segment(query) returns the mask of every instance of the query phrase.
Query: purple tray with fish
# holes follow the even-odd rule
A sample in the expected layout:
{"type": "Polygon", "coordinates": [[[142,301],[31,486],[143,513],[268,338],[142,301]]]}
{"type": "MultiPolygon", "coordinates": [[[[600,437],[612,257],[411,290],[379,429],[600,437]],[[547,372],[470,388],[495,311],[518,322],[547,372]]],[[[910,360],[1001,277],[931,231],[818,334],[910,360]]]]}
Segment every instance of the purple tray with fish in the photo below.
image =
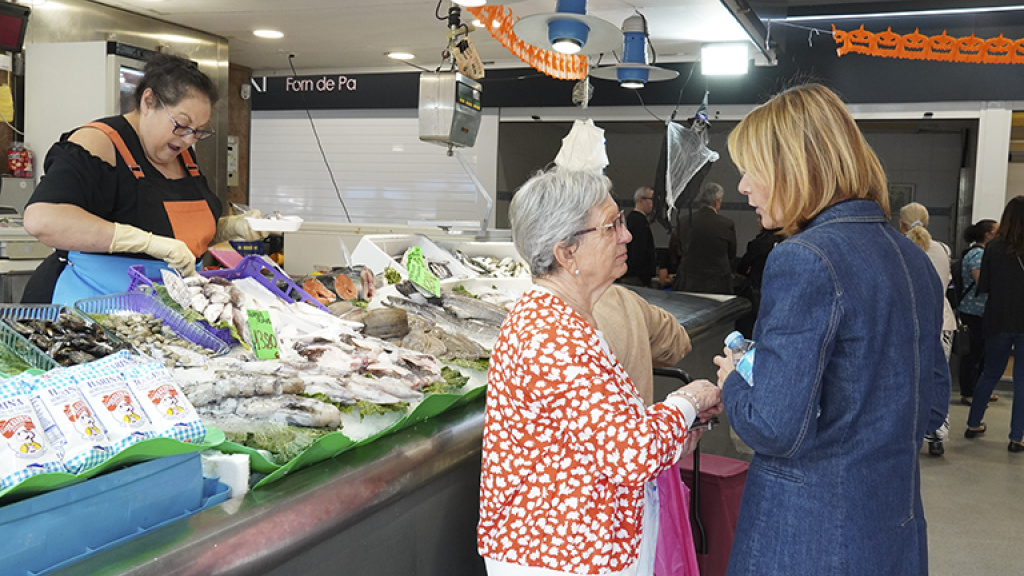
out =
{"type": "Polygon", "coordinates": [[[85,315],[102,314],[109,314],[124,311],[153,314],[183,338],[211,350],[218,355],[227,353],[229,349],[228,345],[209,331],[199,325],[189,322],[180,314],[163,304],[153,295],[141,292],[128,292],[119,294],[89,298],[77,301],[74,308],[85,315]]]}
{"type": "MultiPolygon", "coordinates": [[[[146,289],[153,289],[157,283],[163,283],[162,278],[153,279],[146,276],[144,265],[129,266],[128,274],[131,281],[127,290],[129,292],[146,289]]],[[[206,330],[231,347],[235,341],[230,329],[216,327],[201,319],[196,321],[206,330]]]]}
{"type": "Polygon", "coordinates": [[[272,293],[287,302],[303,301],[324,311],[330,312],[325,306],[296,284],[276,266],[270,264],[261,256],[247,256],[236,267],[231,269],[202,271],[200,274],[207,277],[219,277],[231,280],[248,277],[255,280],[272,293]]]}
{"type": "MultiPolygon", "coordinates": [[[[62,313],[66,313],[80,319],[90,326],[97,326],[116,348],[120,348],[123,343],[120,339],[94,320],[68,306],[57,304],[24,304],[22,305],[6,305],[0,306],[0,325],[16,333],[14,329],[2,320],[39,320],[57,322],[62,313]]],[[[47,370],[61,365],[44,350],[35,345],[22,335],[18,334],[47,360],[46,366],[40,366],[44,362],[32,360],[22,357],[36,368],[47,370]]]]}

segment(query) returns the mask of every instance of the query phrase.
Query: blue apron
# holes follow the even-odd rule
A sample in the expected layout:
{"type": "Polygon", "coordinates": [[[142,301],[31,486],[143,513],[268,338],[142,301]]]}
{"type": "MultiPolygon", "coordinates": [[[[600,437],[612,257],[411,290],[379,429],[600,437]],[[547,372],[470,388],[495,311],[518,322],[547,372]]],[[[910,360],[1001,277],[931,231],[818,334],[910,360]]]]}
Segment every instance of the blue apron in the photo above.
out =
{"type": "Polygon", "coordinates": [[[166,262],[158,260],[76,252],[68,252],[68,262],[57,280],[51,303],[73,306],[76,301],[86,298],[109,295],[124,292],[128,289],[131,282],[128,272],[128,267],[142,265],[148,278],[160,278],[162,269],[169,269],[166,262]]]}

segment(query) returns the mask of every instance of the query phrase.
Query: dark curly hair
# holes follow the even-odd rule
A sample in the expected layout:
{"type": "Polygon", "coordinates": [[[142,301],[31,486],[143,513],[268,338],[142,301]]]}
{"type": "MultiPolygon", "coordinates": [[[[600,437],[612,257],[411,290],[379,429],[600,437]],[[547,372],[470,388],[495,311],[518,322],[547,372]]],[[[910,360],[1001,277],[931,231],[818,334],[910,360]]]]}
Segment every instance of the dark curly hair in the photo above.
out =
{"type": "Polygon", "coordinates": [[[210,100],[211,106],[215,104],[219,98],[218,90],[211,79],[197,68],[195,63],[181,57],[170,54],[158,53],[150,58],[145,65],[143,77],[137,86],[134,95],[135,106],[140,109],[142,96],[146,89],[151,89],[161,103],[173,106],[193,92],[204,95],[210,100]]]}

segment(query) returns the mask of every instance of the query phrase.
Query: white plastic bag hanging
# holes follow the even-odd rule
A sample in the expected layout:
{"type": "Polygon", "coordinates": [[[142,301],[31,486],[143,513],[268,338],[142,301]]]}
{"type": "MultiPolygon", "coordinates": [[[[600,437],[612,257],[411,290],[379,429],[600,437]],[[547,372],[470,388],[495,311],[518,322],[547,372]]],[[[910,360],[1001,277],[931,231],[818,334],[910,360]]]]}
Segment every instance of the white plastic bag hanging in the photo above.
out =
{"type": "Polygon", "coordinates": [[[667,127],[668,134],[666,184],[667,201],[670,222],[671,221],[677,200],[695,174],[708,162],[716,162],[719,158],[719,154],[706,146],[709,139],[706,129],[699,129],[689,128],[675,122],[670,122],[667,127]]]}
{"type": "Polygon", "coordinates": [[[590,118],[585,121],[576,120],[568,135],[563,140],[562,146],[555,159],[555,164],[562,168],[579,171],[596,171],[601,172],[609,163],[605,148],[604,130],[596,127],[590,118]]]}

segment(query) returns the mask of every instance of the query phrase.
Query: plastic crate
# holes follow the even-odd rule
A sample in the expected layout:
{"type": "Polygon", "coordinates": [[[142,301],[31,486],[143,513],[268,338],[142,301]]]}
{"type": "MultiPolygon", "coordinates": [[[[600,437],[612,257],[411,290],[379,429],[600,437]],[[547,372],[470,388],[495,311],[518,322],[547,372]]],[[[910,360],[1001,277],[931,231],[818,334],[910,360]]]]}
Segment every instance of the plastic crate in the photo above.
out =
{"type": "MultiPolygon", "coordinates": [[[[116,336],[97,322],[72,308],[61,304],[24,304],[22,305],[0,305],[0,320],[10,319],[17,320],[42,320],[56,322],[62,313],[70,314],[83,320],[86,324],[98,326],[114,346],[119,346],[124,343],[116,336]]],[[[42,350],[28,342],[53,363],[51,368],[61,365],[42,350]]],[[[13,331],[13,329],[4,322],[0,323],[13,331]]]]}
{"type": "Polygon", "coordinates": [[[58,363],[4,322],[0,322],[0,344],[19,358],[34,368],[45,371],[58,367],[58,363]]]}
{"type": "Polygon", "coordinates": [[[262,256],[246,256],[239,265],[231,269],[203,271],[199,273],[207,277],[219,277],[231,280],[247,277],[255,280],[276,296],[287,302],[303,301],[324,311],[329,312],[325,306],[296,284],[275,265],[268,263],[262,256]]]}
{"type": "Polygon", "coordinates": [[[77,301],[74,307],[80,312],[87,315],[98,314],[107,314],[125,311],[151,314],[160,319],[180,337],[209,349],[218,355],[227,353],[230,347],[223,341],[201,326],[189,322],[180,314],[166,306],[152,295],[141,292],[127,292],[113,295],[89,298],[77,301]]]}
{"type": "MultiPolygon", "coordinates": [[[[367,266],[376,274],[380,273],[389,268],[396,270],[403,279],[408,278],[408,270],[399,262],[406,251],[415,246],[420,246],[425,261],[443,263],[451,274],[451,278],[459,279],[476,278],[477,274],[463,265],[451,254],[423,235],[413,234],[383,234],[363,236],[352,253],[350,262],[367,266]]],[[[438,276],[439,280],[449,279],[438,276]]]]}
{"type": "Polygon", "coordinates": [[[218,481],[203,479],[199,452],[193,452],[144,462],[64,488],[43,494],[0,508],[0,563],[5,575],[37,575],[70,564],[94,553],[224,501],[228,495],[228,487],[218,481]]]}

